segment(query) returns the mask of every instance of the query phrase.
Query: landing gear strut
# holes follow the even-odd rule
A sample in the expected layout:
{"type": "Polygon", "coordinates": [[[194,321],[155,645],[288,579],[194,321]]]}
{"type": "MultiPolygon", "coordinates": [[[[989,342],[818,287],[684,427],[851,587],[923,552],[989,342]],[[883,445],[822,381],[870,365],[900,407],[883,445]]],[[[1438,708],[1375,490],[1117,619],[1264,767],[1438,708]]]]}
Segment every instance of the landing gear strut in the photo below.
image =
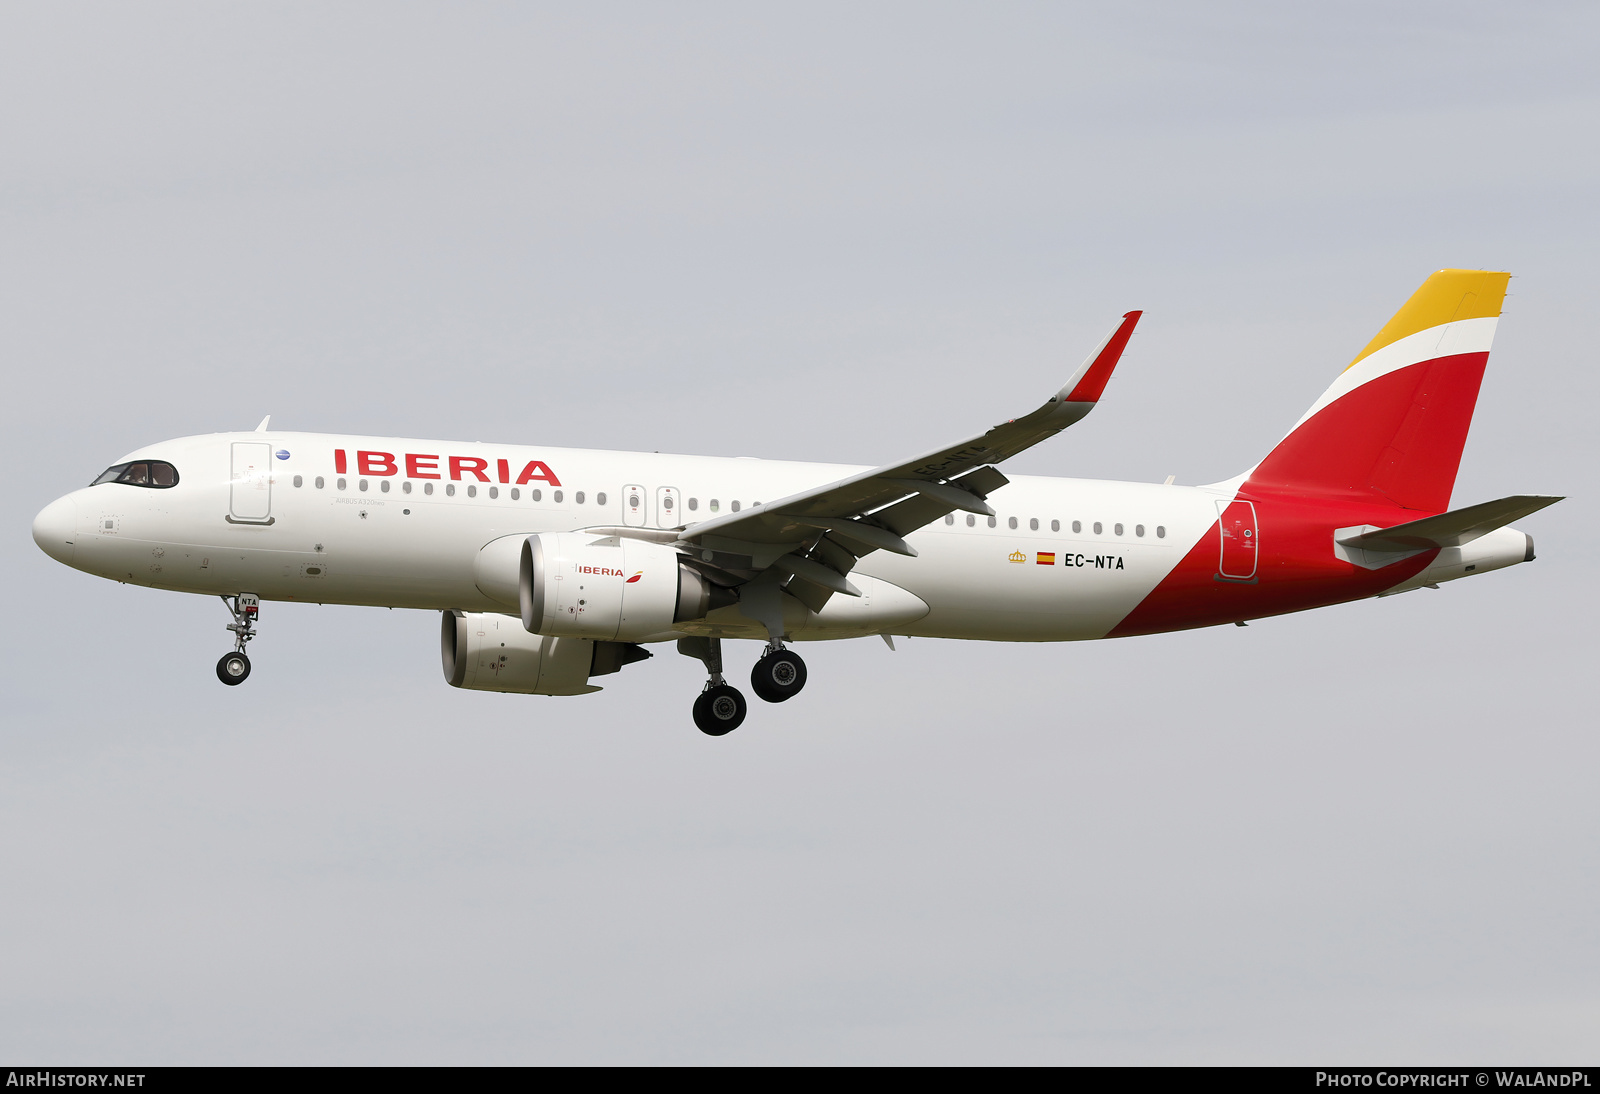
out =
{"type": "Polygon", "coordinates": [[[751,678],[752,688],[758,697],[769,703],[783,702],[797,695],[806,683],[807,671],[803,660],[795,653],[783,647],[780,641],[774,640],[769,644],[765,653],[752,669],[751,678]]]}
{"type": "Polygon", "coordinates": [[[241,593],[231,598],[225,596],[221,598],[235,620],[225,628],[235,634],[235,650],[220,659],[216,667],[217,676],[222,683],[232,686],[242,683],[250,674],[251,664],[246,652],[246,644],[255,637],[254,624],[259,614],[259,599],[255,594],[241,593]]]}
{"type": "Polygon", "coordinates": [[[721,639],[695,637],[678,640],[679,653],[699,659],[705,664],[709,679],[693,707],[693,717],[698,728],[707,735],[720,736],[729,733],[742,723],[747,713],[747,704],[742,694],[735,688],[725,683],[722,674],[721,639]]]}

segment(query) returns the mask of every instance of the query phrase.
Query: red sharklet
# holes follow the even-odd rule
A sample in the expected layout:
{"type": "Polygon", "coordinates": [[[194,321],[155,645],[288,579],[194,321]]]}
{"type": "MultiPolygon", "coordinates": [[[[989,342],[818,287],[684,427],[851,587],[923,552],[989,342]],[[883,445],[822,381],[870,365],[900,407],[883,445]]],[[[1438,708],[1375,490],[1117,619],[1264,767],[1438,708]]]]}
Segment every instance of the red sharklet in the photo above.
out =
{"type": "Polygon", "coordinates": [[[1122,322],[1096,356],[1082,378],[1073,388],[1064,401],[1095,403],[1099,400],[1132,335],[1134,329],[1143,313],[1138,309],[1124,314],[1122,322]]]}

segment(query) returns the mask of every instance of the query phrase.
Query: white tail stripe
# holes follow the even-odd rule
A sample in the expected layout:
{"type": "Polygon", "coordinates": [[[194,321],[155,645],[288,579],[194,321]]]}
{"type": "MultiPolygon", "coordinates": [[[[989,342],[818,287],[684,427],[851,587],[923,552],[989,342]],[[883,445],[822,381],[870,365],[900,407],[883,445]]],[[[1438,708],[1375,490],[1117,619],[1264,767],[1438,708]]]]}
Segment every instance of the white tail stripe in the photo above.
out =
{"type": "Polygon", "coordinates": [[[1450,322],[1426,329],[1393,342],[1362,359],[1342,373],[1292,428],[1290,434],[1321,410],[1349,392],[1386,374],[1411,365],[1445,355],[1490,351],[1498,318],[1475,318],[1450,322]]]}

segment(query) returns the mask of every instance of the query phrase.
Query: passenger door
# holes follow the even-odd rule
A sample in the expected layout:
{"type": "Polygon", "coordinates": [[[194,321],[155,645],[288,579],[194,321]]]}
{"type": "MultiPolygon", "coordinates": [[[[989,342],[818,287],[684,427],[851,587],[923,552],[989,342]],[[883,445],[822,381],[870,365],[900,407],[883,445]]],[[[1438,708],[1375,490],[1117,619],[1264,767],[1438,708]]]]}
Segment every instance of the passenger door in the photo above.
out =
{"type": "Polygon", "coordinates": [[[257,442],[233,442],[230,490],[230,522],[267,524],[272,523],[271,508],[272,449],[270,444],[257,442]]]}
{"type": "Polygon", "coordinates": [[[1248,580],[1255,577],[1257,565],[1258,543],[1256,516],[1252,502],[1237,500],[1225,503],[1218,500],[1221,544],[1219,576],[1234,580],[1248,580]]]}

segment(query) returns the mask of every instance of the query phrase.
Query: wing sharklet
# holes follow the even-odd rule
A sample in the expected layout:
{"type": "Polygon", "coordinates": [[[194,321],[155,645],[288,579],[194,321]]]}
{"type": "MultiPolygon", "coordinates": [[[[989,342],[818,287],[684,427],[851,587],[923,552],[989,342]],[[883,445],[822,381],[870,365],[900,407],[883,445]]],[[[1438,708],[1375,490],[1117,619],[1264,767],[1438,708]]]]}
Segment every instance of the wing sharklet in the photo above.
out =
{"type": "Polygon", "coordinates": [[[1058,397],[1063,402],[1097,403],[1100,398],[1131,337],[1134,328],[1142,315],[1142,310],[1134,310],[1124,314],[1122,321],[1081,367],[1079,371],[1062,389],[1058,397]]]}

